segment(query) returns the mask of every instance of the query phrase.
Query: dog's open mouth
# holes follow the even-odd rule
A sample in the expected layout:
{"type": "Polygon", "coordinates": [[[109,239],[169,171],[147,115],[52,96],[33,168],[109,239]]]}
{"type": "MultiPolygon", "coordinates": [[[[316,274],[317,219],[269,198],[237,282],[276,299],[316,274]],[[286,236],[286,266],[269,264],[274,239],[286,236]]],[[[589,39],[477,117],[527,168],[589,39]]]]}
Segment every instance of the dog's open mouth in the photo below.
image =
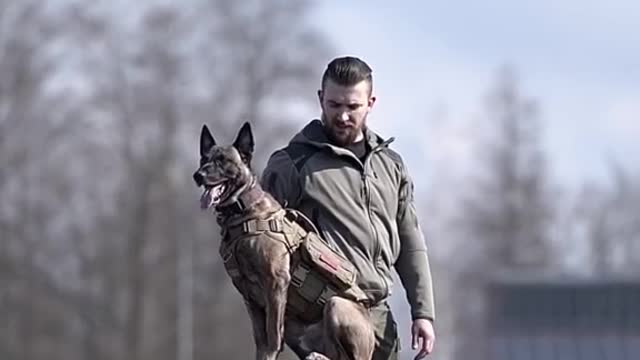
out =
{"type": "Polygon", "coordinates": [[[204,210],[208,209],[220,203],[227,189],[226,182],[222,182],[214,185],[205,185],[205,189],[201,197],[201,208],[204,210]]]}

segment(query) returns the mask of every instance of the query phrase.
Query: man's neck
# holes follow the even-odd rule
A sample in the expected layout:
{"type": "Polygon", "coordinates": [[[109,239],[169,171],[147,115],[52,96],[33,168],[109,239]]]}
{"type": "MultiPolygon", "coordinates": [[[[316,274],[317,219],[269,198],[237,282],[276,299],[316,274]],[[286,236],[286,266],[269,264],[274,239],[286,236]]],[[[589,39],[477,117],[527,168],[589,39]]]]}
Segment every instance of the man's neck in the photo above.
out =
{"type": "Polygon", "coordinates": [[[345,146],[345,148],[352,152],[352,153],[363,162],[366,157],[366,156],[369,151],[369,149],[365,141],[364,137],[357,141],[345,146]]]}
{"type": "Polygon", "coordinates": [[[353,143],[357,143],[364,140],[364,132],[365,131],[361,130],[354,140],[353,143]]]}

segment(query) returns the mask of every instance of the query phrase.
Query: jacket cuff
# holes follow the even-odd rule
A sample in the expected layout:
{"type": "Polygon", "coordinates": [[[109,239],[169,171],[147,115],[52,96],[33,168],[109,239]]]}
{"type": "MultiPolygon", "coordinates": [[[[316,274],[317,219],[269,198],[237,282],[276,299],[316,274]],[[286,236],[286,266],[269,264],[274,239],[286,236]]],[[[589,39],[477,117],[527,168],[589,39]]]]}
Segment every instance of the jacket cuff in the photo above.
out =
{"type": "Polygon", "coordinates": [[[430,320],[433,324],[435,321],[435,314],[434,316],[433,312],[427,311],[413,312],[412,310],[412,320],[423,319],[425,319],[430,320]]]}

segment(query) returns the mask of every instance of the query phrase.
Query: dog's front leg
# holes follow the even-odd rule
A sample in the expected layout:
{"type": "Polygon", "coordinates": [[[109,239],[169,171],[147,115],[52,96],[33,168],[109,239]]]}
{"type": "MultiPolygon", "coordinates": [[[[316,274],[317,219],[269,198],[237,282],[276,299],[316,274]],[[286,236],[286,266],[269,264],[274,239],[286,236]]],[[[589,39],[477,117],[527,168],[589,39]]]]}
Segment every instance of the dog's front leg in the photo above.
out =
{"type": "Polygon", "coordinates": [[[254,341],[256,349],[256,360],[263,360],[270,359],[268,356],[266,327],[265,329],[266,321],[266,317],[263,309],[251,300],[245,300],[245,303],[252,325],[254,341]]]}
{"type": "Polygon", "coordinates": [[[284,324],[287,296],[287,292],[290,280],[290,276],[288,270],[288,266],[285,266],[281,271],[273,272],[274,276],[270,276],[266,283],[268,290],[265,295],[266,305],[266,319],[267,349],[267,357],[264,359],[275,360],[282,349],[284,338],[284,324]]]}

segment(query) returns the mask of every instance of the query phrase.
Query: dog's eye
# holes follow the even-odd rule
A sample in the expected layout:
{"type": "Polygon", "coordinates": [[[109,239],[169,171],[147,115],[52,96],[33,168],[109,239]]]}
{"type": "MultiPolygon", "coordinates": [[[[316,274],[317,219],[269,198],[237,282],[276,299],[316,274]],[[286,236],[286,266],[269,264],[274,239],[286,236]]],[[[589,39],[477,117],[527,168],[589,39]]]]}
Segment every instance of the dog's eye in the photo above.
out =
{"type": "Polygon", "coordinates": [[[220,158],[201,158],[200,161],[200,167],[202,168],[215,167],[219,167],[222,162],[220,158]]]}
{"type": "Polygon", "coordinates": [[[222,165],[222,158],[220,157],[215,157],[211,159],[210,158],[210,163],[216,166],[216,167],[220,166],[221,163],[222,165]]]}

